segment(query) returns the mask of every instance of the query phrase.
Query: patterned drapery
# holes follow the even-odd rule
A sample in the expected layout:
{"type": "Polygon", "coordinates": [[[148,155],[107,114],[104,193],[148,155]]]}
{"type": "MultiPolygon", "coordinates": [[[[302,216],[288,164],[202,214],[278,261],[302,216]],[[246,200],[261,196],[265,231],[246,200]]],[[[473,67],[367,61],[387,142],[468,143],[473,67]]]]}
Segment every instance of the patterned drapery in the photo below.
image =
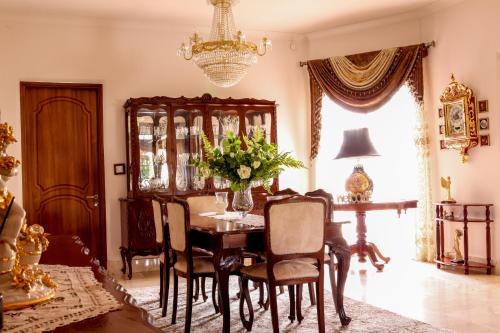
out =
{"type": "Polygon", "coordinates": [[[417,112],[417,120],[415,138],[415,143],[417,147],[418,185],[418,202],[416,228],[416,259],[422,261],[432,261],[435,253],[435,243],[434,239],[435,229],[432,208],[428,129],[424,118],[423,95],[423,59],[427,54],[427,47],[423,44],[415,45],[347,56],[336,57],[319,60],[312,60],[307,62],[310,79],[311,111],[311,161],[318,155],[320,138],[322,98],[324,94],[344,108],[355,112],[368,113],[376,110],[388,101],[397,90],[404,84],[408,85],[415,99],[417,112]]]}
{"type": "Polygon", "coordinates": [[[354,112],[369,112],[374,111],[387,102],[398,89],[405,83],[409,85],[417,103],[423,103],[423,81],[422,60],[427,54],[427,47],[423,44],[415,45],[353,55],[308,61],[307,65],[310,78],[311,112],[311,151],[310,156],[313,160],[317,155],[319,147],[321,124],[321,99],[324,94],[343,107],[354,112]]]}

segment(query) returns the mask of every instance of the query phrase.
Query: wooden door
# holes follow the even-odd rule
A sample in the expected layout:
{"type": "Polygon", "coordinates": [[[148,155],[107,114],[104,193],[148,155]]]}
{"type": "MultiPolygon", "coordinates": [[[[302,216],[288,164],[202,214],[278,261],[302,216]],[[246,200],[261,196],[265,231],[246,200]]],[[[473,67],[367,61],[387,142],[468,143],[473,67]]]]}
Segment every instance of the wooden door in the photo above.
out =
{"type": "Polygon", "coordinates": [[[55,234],[78,235],[91,250],[92,255],[100,259],[102,264],[106,264],[106,234],[102,126],[102,85],[92,84],[65,84],[21,82],[22,169],[23,177],[23,201],[29,225],[36,223],[43,226],[48,233],[55,234]]]}

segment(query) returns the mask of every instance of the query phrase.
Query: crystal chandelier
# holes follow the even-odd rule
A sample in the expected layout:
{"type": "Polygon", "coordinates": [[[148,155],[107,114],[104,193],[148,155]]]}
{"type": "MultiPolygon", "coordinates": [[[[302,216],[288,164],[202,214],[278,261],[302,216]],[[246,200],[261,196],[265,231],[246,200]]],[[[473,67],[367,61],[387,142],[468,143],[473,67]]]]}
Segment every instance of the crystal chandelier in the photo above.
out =
{"type": "Polygon", "coordinates": [[[246,41],[245,35],[240,31],[236,30],[231,6],[236,0],[208,0],[214,7],[214,12],[213,19],[209,41],[204,42],[196,32],[191,38],[189,45],[182,43],[178,53],[186,60],[193,60],[198,67],[202,69],[209,80],[218,87],[230,87],[236,85],[247,73],[251,65],[257,64],[257,55],[262,56],[271,48],[271,42],[268,38],[264,37],[259,46],[251,42],[246,41]]]}

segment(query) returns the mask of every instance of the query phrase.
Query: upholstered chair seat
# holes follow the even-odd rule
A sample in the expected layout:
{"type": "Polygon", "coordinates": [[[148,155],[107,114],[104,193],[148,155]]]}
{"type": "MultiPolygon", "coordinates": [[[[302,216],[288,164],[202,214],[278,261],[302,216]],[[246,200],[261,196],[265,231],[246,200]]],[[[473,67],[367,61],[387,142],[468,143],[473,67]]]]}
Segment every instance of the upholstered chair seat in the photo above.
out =
{"type": "MultiPolygon", "coordinates": [[[[319,274],[318,268],[313,265],[300,260],[285,260],[278,263],[272,268],[277,282],[296,279],[313,278],[317,278],[319,274]]],[[[241,274],[251,280],[256,281],[260,280],[267,281],[268,277],[267,270],[267,263],[261,263],[254,265],[245,267],[240,270],[241,274]]]]}
{"type": "MultiPolygon", "coordinates": [[[[193,273],[198,274],[215,273],[213,263],[213,259],[210,257],[193,257],[193,273]]],[[[184,257],[178,255],[177,261],[174,266],[175,269],[183,273],[187,273],[187,262],[184,257]]]]}
{"type": "MultiPolygon", "coordinates": [[[[315,259],[309,258],[299,258],[301,259],[296,259],[296,260],[304,262],[309,264],[316,265],[317,261],[315,259]]],[[[325,264],[329,263],[330,259],[330,256],[326,253],[325,252],[324,258],[325,264]]]]}

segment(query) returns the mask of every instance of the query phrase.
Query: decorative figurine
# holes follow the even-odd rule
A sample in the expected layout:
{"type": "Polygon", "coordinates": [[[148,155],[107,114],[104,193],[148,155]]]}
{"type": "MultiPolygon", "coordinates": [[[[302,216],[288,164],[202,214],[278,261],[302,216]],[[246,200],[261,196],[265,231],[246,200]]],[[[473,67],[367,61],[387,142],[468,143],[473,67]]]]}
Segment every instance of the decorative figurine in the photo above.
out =
{"type": "Polygon", "coordinates": [[[460,240],[463,235],[463,234],[462,230],[458,229],[456,229],[455,232],[454,245],[455,257],[452,261],[452,262],[457,263],[464,263],[464,261],[460,248],[460,240]]]}
{"type": "Polygon", "coordinates": [[[456,202],[451,196],[451,178],[448,176],[446,180],[444,177],[441,177],[440,182],[441,180],[441,187],[446,190],[447,190],[447,199],[440,202],[443,203],[456,203],[456,202]]]}
{"type": "Polygon", "coordinates": [[[49,275],[37,266],[42,252],[47,249],[48,243],[43,228],[36,224],[28,226],[25,221],[26,212],[19,203],[14,200],[13,194],[9,192],[6,184],[9,179],[17,174],[17,168],[21,163],[6,152],[7,146],[15,142],[12,127],[6,123],[0,125],[0,257],[0,294],[2,294],[3,310],[6,311],[31,306],[48,300],[55,297],[56,285],[49,275]]]}

